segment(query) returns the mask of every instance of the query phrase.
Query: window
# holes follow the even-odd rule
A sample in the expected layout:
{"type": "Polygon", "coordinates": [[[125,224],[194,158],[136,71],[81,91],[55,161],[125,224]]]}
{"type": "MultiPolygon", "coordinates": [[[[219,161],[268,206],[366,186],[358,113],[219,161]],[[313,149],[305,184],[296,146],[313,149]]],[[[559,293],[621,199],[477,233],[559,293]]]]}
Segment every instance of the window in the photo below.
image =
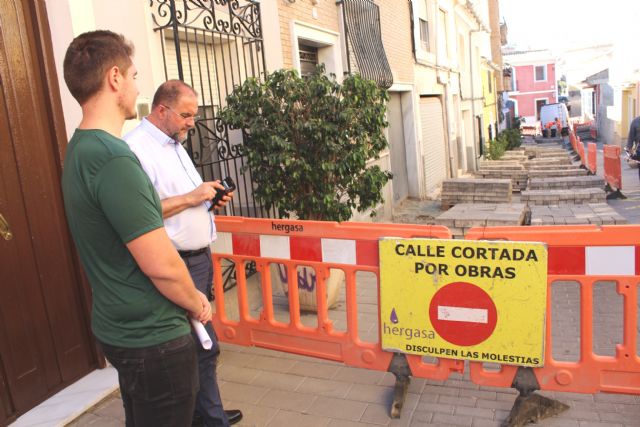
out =
{"type": "Polygon", "coordinates": [[[423,50],[428,51],[430,50],[429,39],[429,32],[428,23],[427,19],[419,18],[420,38],[421,46],[423,50]]]}
{"type": "Polygon", "coordinates": [[[535,81],[546,81],[547,79],[547,69],[546,65],[541,65],[539,66],[535,66],[535,81]]]}
{"type": "Polygon", "coordinates": [[[537,99],[535,100],[536,116],[536,120],[540,120],[540,114],[541,108],[542,106],[547,104],[548,103],[548,99],[547,98],[543,98],[541,99],[537,99]]]}
{"type": "Polygon", "coordinates": [[[422,51],[429,52],[432,50],[431,45],[429,25],[430,27],[429,12],[429,4],[431,0],[414,0],[414,4],[416,9],[416,26],[418,33],[414,36],[419,39],[419,43],[416,43],[422,51]]]}
{"type": "Polygon", "coordinates": [[[292,28],[292,52],[293,68],[298,70],[301,76],[314,69],[316,64],[324,64],[326,68],[326,74],[334,73],[337,77],[343,75],[342,55],[339,42],[339,34],[335,32],[330,31],[301,22],[294,21],[292,28]]]}
{"type": "Polygon", "coordinates": [[[487,70],[488,88],[488,92],[491,94],[493,90],[492,89],[492,75],[491,71],[487,70]]]}
{"type": "Polygon", "coordinates": [[[438,32],[437,36],[438,44],[438,49],[437,54],[440,61],[447,61],[449,56],[448,35],[447,21],[448,19],[446,10],[439,9],[438,14],[438,32]]]}
{"type": "Polygon", "coordinates": [[[465,42],[464,35],[462,34],[458,34],[458,44],[457,48],[458,58],[458,66],[460,71],[466,71],[466,55],[465,42]]]}
{"type": "Polygon", "coordinates": [[[313,46],[306,45],[299,43],[300,69],[300,73],[302,77],[312,74],[318,64],[318,48],[313,46]]]}

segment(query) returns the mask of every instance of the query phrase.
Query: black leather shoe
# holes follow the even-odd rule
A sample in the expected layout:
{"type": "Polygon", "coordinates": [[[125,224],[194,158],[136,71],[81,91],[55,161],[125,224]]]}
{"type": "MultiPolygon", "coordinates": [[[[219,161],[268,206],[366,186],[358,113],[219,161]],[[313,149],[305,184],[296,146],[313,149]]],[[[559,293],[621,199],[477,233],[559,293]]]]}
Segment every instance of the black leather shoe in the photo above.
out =
{"type": "Polygon", "coordinates": [[[242,412],[239,410],[226,410],[224,411],[228,419],[230,425],[232,425],[237,423],[242,420],[243,416],[242,412]]]}

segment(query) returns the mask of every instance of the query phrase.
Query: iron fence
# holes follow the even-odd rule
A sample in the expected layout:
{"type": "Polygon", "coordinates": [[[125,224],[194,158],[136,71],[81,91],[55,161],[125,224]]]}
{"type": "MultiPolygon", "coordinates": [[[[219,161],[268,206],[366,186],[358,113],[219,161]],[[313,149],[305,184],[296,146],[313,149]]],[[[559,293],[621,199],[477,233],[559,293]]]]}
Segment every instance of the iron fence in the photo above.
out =
{"type": "Polygon", "coordinates": [[[272,217],[274,212],[269,212],[258,203],[253,194],[253,183],[250,170],[246,166],[242,130],[231,130],[218,116],[225,104],[227,96],[248,77],[264,78],[266,73],[260,10],[259,3],[249,0],[150,0],[154,29],[160,36],[165,79],[181,79],[191,85],[199,94],[199,118],[184,144],[203,180],[213,180],[231,176],[237,184],[236,196],[226,207],[226,214],[250,217],[272,217]]]}

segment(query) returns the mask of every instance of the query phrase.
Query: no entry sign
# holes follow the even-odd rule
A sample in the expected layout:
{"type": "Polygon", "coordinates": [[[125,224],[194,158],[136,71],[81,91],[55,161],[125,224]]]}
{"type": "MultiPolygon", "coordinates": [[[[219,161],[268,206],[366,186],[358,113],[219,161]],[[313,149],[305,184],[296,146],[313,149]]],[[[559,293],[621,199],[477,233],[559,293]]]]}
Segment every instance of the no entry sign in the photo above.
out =
{"type": "Polygon", "coordinates": [[[482,289],[472,284],[464,282],[457,282],[446,285],[436,292],[429,305],[429,317],[436,333],[453,345],[468,346],[479,344],[491,336],[496,326],[497,316],[496,308],[490,296],[482,289]]]}
{"type": "Polygon", "coordinates": [[[543,243],[492,241],[473,241],[430,239],[389,239],[380,240],[381,334],[383,349],[415,354],[528,366],[542,366],[547,285],[547,249],[543,243]]]}

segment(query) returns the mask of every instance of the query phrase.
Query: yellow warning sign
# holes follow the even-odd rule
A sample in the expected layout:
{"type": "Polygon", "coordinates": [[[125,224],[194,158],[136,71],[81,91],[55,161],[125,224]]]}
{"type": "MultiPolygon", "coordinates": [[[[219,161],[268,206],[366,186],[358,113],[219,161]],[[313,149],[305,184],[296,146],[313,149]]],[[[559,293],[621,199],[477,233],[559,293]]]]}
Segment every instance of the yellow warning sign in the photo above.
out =
{"type": "Polygon", "coordinates": [[[476,241],[433,239],[400,239],[388,238],[380,241],[380,282],[381,292],[380,323],[383,349],[421,355],[535,367],[543,366],[545,322],[547,291],[547,247],[542,243],[495,241],[476,241]]]}

